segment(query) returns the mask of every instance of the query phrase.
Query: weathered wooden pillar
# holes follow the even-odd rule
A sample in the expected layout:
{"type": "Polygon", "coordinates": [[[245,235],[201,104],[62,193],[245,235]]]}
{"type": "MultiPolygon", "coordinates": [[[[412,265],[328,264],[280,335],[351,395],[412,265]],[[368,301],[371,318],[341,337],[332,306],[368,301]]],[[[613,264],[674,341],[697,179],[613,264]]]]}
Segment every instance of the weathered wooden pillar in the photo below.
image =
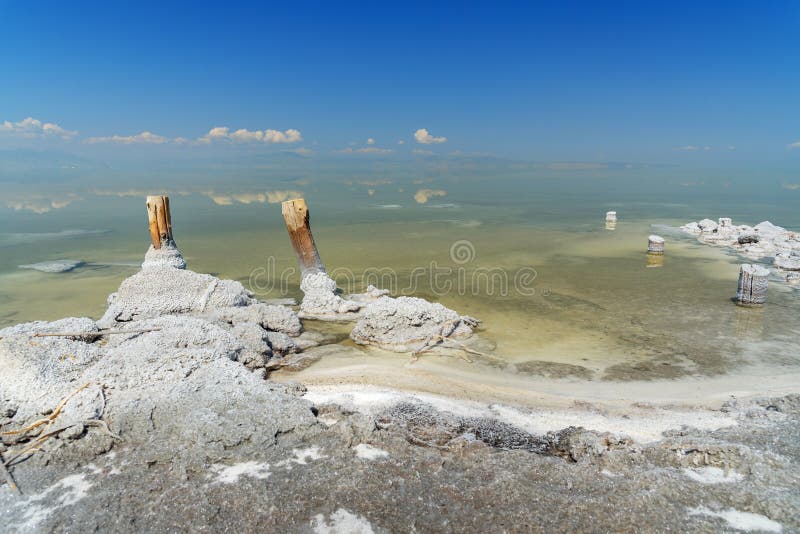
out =
{"type": "Polygon", "coordinates": [[[301,280],[308,274],[325,273],[325,269],[318,252],[310,227],[310,217],[308,208],[304,199],[295,199],[282,202],[282,211],[290,239],[297,256],[301,271],[301,280]]]}
{"type": "Polygon", "coordinates": [[[740,268],[736,300],[737,304],[744,305],[760,305],[766,302],[768,282],[769,270],[761,266],[750,264],[742,264],[740,268]]]}
{"type": "Polygon", "coordinates": [[[152,243],[155,249],[160,249],[163,244],[173,243],[169,199],[167,196],[147,196],[146,204],[148,213],[149,225],[152,243]]]}
{"type": "Polygon", "coordinates": [[[663,255],[665,246],[665,240],[661,237],[657,235],[650,235],[648,239],[648,253],[653,254],[659,254],[663,255]]]}

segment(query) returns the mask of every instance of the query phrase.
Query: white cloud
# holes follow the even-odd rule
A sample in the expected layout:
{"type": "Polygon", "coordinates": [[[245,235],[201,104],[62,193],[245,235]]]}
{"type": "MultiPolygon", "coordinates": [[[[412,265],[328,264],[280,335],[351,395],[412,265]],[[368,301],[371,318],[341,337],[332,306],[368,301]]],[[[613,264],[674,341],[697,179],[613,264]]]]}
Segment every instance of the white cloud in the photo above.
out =
{"type": "Polygon", "coordinates": [[[414,149],[413,148],[412,153],[419,155],[433,155],[433,152],[429,150],[423,149],[414,149]]]}
{"type": "Polygon", "coordinates": [[[54,123],[44,122],[34,118],[29,117],[17,122],[3,121],[0,125],[0,133],[10,134],[15,136],[27,138],[46,138],[59,137],[66,140],[70,139],[78,134],[78,132],[67,130],[54,123]]]}
{"type": "Polygon", "coordinates": [[[448,139],[445,137],[435,137],[429,133],[427,129],[421,128],[414,133],[414,137],[417,142],[421,144],[436,144],[445,143],[448,139]]]}
{"type": "Polygon", "coordinates": [[[676,148],[676,150],[689,151],[695,151],[699,150],[699,147],[694,145],[688,145],[676,148]]]}
{"type": "Polygon", "coordinates": [[[373,138],[368,138],[367,140],[367,144],[370,145],[374,145],[375,143],[375,139],[373,138]]]}
{"type": "Polygon", "coordinates": [[[198,139],[198,142],[207,144],[217,140],[226,140],[241,143],[263,142],[266,143],[294,143],[302,140],[301,132],[295,129],[288,129],[284,131],[275,130],[271,129],[250,131],[246,129],[239,129],[231,133],[229,127],[214,127],[204,136],[198,139]]]}
{"type": "Polygon", "coordinates": [[[291,143],[298,142],[302,140],[301,132],[295,129],[288,129],[284,132],[268,129],[264,131],[264,142],[271,143],[291,143]]]}
{"type": "Polygon", "coordinates": [[[144,131],[138,134],[129,136],[124,136],[116,135],[104,137],[90,137],[85,142],[89,144],[110,143],[127,145],[136,144],[164,144],[170,142],[167,138],[148,131],[144,131]]]}
{"type": "Polygon", "coordinates": [[[790,144],[789,147],[791,149],[800,148],[800,140],[790,144]]]}
{"type": "Polygon", "coordinates": [[[400,145],[402,145],[406,142],[403,140],[399,140],[397,144],[400,145]]]}

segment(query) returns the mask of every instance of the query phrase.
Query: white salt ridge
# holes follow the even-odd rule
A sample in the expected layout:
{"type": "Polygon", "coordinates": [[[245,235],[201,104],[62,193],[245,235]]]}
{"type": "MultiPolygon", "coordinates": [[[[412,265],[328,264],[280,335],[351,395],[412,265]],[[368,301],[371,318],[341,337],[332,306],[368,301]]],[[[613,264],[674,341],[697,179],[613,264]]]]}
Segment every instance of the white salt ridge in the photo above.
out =
{"type": "Polygon", "coordinates": [[[682,470],[685,476],[696,482],[714,485],[716,484],[741,482],[745,477],[741,474],[734,471],[728,471],[727,473],[721,468],[709,466],[697,468],[685,468],[682,470]]]}
{"type": "Polygon", "coordinates": [[[212,471],[216,472],[216,476],[212,483],[215,484],[230,484],[237,483],[240,477],[245,476],[258,479],[267,479],[271,473],[269,464],[253,461],[249,461],[231,465],[217,464],[211,466],[212,471]]]}
{"type": "Polygon", "coordinates": [[[681,410],[653,408],[631,408],[624,413],[613,415],[576,409],[549,409],[539,412],[530,411],[499,404],[488,404],[419,393],[408,393],[396,390],[361,386],[356,390],[346,386],[309,386],[304,398],[316,404],[335,403],[346,409],[371,415],[375,415],[400,402],[418,401],[426,403],[441,411],[448,412],[463,417],[479,417],[495,419],[512,425],[533,435],[541,435],[570,426],[581,426],[589,430],[626,435],[643,444],[658,441],[663,438],[663,432],[687,426],[703,430],[711,430],[738,425],[734,418],[719,412],[691,409],[681,410]]]}
{"type": "Polygon", "coordinates": [[[363,517],[355,514],[343,508],[340,508],[330,515],[329,521],[325,521],[324,514],[317,514],[311,521],[314,534],[374,534],[374,531],[370,523],[363,517]]]}
{"type": "Polygon", "coordinates": [[[763,515],[749,512],[743,512],[731,508],[719,511],[714,511],[702,506],[695,508],[688,509],[689,516],[702,516],[719,518],[724,520],[730,528],[747,532],[782,532],[782,526],[779,522],[774,521],[763,515]]]}
{"type": "Polygon", "coordinates": [[[377,460],[377,459],[389,457],[389,453],[379,448],[375,447],[371,445],[362,443],[354,447],[354,449],[358,458],[366,460],[377,460]]]}

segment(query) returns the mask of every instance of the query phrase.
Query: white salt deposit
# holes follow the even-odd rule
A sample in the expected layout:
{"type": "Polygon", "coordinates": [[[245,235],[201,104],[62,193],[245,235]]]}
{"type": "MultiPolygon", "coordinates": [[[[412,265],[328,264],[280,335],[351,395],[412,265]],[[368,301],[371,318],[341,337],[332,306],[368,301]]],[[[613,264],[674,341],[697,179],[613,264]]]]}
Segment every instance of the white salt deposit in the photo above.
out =
{"type": "Polygon", "coordinates": [[[747,512],[738,511],[732,508],[719,511],[714,511],[702,506],[687,510],[690,516],[700,516],[713,517],[722,519],[727,523],[728,527],[747,532],[761,531],[762,532],[782,532],[782,526],[779,522],[774,521],[763,515],[747,512]]]}
{"type": "Polygon", "coordinates": [[[561,430],[567,426],[581,426],[589,430],[627,435],[639,443],[649,443],[663,439],[662,432],[687,426],[703,430],[712,430],[737,425],[736,419],[721,412],[698,409],[663,409],[655,407],[643,408],[631,407],[620,413],[608,413],[598,410],[562,409],[551,409],[535,411],[498,404],[488,404],[421,393],[409,393],[396,390],[361,386],[357,390],[347,386],[309,386],[304,398],[318,405],[328,403],[337,404],[348,410],[375,415],[400,402],[425,402],[438,410],[464,417],[479,417],[492,418],[512,425],[533,435],[543,435],[548,432],[561,430]]]}
{"type": "Polygon", "coordinates": [[[212,471],[216,474],[212,484],[232,484],[238,482],[239,478],[245,476],[258,479],[267,479],[271,473],[269,464],[253,461],[248,461],[231,465],[215,464],[211,466],[212,471]]]}
{"type": "Polygon", "coordinates": [[[374,531],[370,523],[363,517],[355,514],[343,508],[340,508],[330,516],[327,522],[323,514],[318,514],[312,519],[311,524],[314,534],[374,534],[374,531]]]}
{"type": "Polygon", "coordinates": [[[87,496],[93,484],[86,480],[85,474],[75,474],[63,478],[42,492],[28,497],[15,504],[24,508],[23,519],[20,530],[33,529],[49,517],[52,513],[61,508],[74,505],[87,496]],[[45,501],[46,505],[38,503],[45,501]],[[56,494],[55,498],[50,494],[56,494]]]}
{"type": "Polygon", "coordinates": [[[309,461],[319,460],[328,457],[321,453],[321,449],[318,447],[312,447],[304,449],[293,449],[294,458],[288,461],[301,465],[307,465],[309,461]]]}
{"type": "Polygon", "coordinates": [[[388,452],[381,449],[368,444],[361,443],[354,447],[355,452],[357,457],[361,459],[368,460],[376,460],[381,458],[385,458],[389,456],[388,452]]]}
{"type": "Polygon", "coordinates": [[[696,482],[704,484],[711,484],[733,483],[743,481],[745,476],[732,470],[727,472],[720,468],[710,466],[695,468],[685,468],[682,470],[685,476],[696,482]]]}

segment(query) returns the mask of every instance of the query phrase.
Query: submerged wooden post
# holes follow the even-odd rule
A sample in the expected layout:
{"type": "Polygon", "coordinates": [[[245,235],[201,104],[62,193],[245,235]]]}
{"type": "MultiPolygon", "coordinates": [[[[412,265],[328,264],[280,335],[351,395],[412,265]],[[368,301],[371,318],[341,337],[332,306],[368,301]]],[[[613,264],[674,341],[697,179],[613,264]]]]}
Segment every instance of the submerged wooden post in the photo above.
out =
{"type": "Polygon", "coordinates": [[[152,243],[155,249],[160,249],[163,244],[172,243],[173,241],[169,203],[169,198],[166,196],[147,196],[146,204],[148,213],[149,225],[152,243]]]}
{"type": "Polygon", "coordinates": [[[750,264],[742,264],[740,268],[736,300],[737,304],[744,305],[758,305],[766,303],[769,270],[761,266],[750,264]]]}
{"type": "Polygon", "coordinates": [[[325,269],[318,252],[310,227],[310,217],[307,205],[304,199],[295,199],[282,202],[282,212],[290,238],[301,268],[301,280],[308,274],[325,273],[325,269]]]}

